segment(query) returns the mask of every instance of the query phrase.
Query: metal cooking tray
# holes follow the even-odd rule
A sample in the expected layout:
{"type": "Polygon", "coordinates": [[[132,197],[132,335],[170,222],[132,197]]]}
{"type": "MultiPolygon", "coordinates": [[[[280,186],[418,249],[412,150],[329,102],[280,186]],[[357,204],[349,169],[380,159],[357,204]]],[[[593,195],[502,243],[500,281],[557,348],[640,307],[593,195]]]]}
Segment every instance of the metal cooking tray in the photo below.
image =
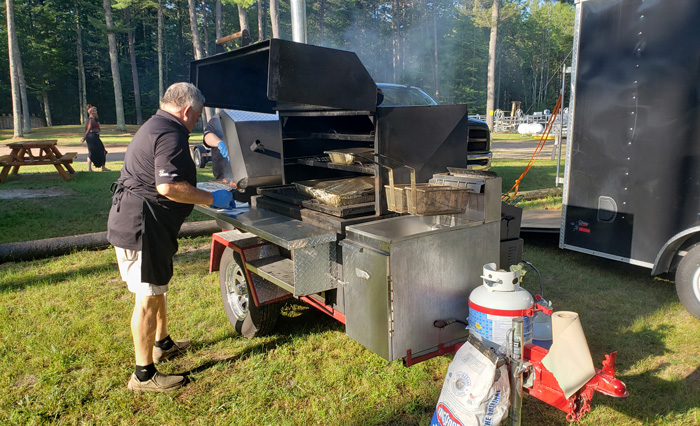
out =
{"type": "Polygon", "coordinates": [[[294,185],[282,185],[278,186],[261,187],[257,189],[258,194],[294,205],[334,216],[343,218],[371,213],[375,212],[375,206],[374,202],[356,204],[336,207],[324,205],[312,198],[303,195],[299,193],[294,185]]]}
{"type": "Polygon", "coordinates": [[[375,200],[374,178],[367,176],[360,176],[360,177],[337,179],[315,179],[304,181],[295,182],[294,184],[300,194],[308,196],[315,199],[322,204],[334,207],[372,202],[375,200]]]}
{"type": "Polygon", "coordinates": [[[337,164],[350,165],[357,163],[369,163],[373,162],[372,157],[374,152],[374,148],[368,147],[356,147],[354,148],[350,148],[324,151],[324,153],[329,155],[331,163],[337,164]]]}

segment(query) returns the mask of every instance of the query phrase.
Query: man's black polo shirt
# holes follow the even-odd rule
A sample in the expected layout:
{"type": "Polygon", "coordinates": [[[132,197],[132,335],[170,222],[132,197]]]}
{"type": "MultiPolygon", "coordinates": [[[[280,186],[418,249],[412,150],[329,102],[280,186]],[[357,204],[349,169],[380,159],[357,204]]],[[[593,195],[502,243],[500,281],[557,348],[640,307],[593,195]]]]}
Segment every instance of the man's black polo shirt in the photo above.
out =
{"type": "MultiPolygon", "coordinates": [[[[191,213],[193,206],[172,201],[157,193],[156,185],[185,181],[196,186],[196,169],[189,152],[189,131],[172,115],[160,109],[135,134],[126,152],[124,162],[118,182],[125,187],[125,191],[115,195],[108,222],[108,240],[114,246],[129,249],[143,251],[142,268],[147,268],[143,261],[168,262],[172,271],[171,257],[177,250],[177,234],[186,217],[191,213]]],[[[153,282],[153,275],[147,282],[158,284],[171,277],[166,274],[156,273],[159,282],[153,282]]],[[[153,265],[157,269],[168,265],[153,265]]]]}

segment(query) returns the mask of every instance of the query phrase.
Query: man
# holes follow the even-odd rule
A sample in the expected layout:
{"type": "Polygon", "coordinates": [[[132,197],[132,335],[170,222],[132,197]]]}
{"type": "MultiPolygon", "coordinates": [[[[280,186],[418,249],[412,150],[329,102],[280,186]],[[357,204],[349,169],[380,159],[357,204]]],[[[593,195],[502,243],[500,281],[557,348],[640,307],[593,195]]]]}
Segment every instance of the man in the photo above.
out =
{"type": "Polygon", "coordinates": [[[204,98],[196,87],[188,83],[175,83],[167,89],[161,102],[161,108],[135,134],[126,152],[120,178],[117,182],[108,221],[108,240],[114,246],[121,275],[131,292],[135,294],[135,303],[131,323],[136,365],[128,385],[129,390],[165,392],[178,389],[186,382],[182,375],[163,375],[156,370],[154,363],[166,360],[181,353],[191,345],[189,340],[173,341],[168,332],[166,317],[166,294],[173,271],[172,259],[178,248],[177,235],[182,224],[196,204],[220,208],[233,208],[232,194],[224,189],[211,193],[196,188],[196,168],[190,156],[188,146],[189,134],[197,122],[203,108],[204,98]]]}
{"type": "Polygon", "coordinates": [[[214,179],[221,180],[225,178],[230,180],[233,176],[230,166],[227,146],[224,140],[223,131],[219,115],[216,115],[208,121],[203,133],[203,144],[211,149],[212,168],[214,179]]]}

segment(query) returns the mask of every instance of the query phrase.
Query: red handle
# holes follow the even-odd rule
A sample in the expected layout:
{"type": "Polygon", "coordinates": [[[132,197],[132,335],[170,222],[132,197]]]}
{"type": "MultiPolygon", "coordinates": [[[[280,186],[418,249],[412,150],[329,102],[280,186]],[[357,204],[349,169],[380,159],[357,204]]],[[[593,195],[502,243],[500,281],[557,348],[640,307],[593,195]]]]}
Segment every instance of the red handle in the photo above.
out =
{"type": "MultiPolygon", "coordinates": [[[[535,303],[535,307],[534,312],[540,311],[547,315],[551,315],[553,313],[553,309],[550,308],[544,305],[539,303],[535,303]]],[[[544,300],[541,295],[538,294],[534,296],[535,301],[538,302],[541,300],[544,300]]]]}

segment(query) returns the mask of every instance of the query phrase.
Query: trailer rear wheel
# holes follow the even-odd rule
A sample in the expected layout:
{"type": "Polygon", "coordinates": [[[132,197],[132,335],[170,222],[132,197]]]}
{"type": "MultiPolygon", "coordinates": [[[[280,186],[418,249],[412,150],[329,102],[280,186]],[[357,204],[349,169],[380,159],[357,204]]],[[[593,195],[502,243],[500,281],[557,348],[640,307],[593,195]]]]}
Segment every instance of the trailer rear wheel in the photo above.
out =
{"type": "Polygon", "coordinates": [[[269,333],[273,330],[279,314],[279,307],[276,303],[257,307],[250,295],[250,287],[247,281],[244,266],[239,256],[231,248],[226,248],[221,259],[219,276],[221,296],[226,314],[229,321],[236,331],[247,338],[258,337],[269,333]]]}
{"type": "Polygon", "coordinates": [[[199,168],[203,168],[206,166],[207,162],[202,153],[202,152],[199,147],[195,146],[191,148],[191,155],[196,167],[199,168]]]}
{"type": "Polygon", "coordinates": [[[676,271],[676,289],[680,300],[687,310],[696,318],[700,319],[700,244],[691,249],[682,259],[676,271]]]}

